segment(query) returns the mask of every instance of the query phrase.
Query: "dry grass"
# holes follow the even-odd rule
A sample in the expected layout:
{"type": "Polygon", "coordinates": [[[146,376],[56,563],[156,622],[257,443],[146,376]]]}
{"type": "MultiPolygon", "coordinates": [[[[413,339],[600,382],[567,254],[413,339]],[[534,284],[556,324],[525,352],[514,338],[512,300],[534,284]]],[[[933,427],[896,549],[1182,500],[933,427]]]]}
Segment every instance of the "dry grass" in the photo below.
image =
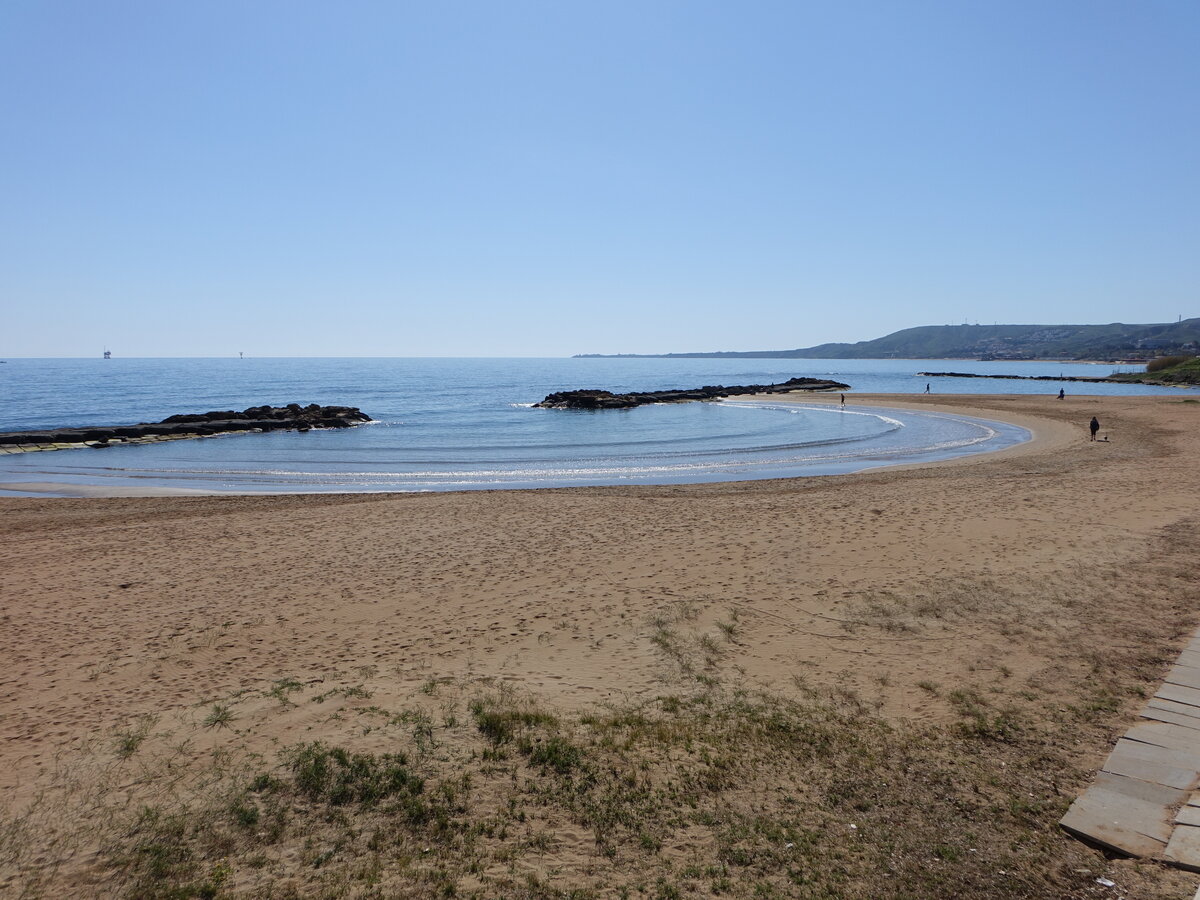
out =
{"type": "MultiPolygon", "coordinates": [[[[371,702],[387,673],[354,671],[340,684],[309,684],[286,678],[257,693],[270,717],[317,710],[328,715],[320,742],[298,741],[262,759],[239,748],[237,727],[249,713],[229,698],[211,698],[188,715],[126,722],[77,756],[40,800],[0,820],[0,895],[18,897],[514,897],[1087,898],[1116,896],[1096,878],[1114,879],[1125,896],[1180,897],[1195,889],[1189,876],[1147,863],[1115,862],[1062,834],[1056,822],[1092,775],[1089,760],[1118,731],[1171,660],[1170,645],[1194,625],[1197,530],[1186,523],[1167,530],[1140,562],[1032,581],[1016,578],[934,581],[906,593],[881,591],[853,599],[846,629],[902,637],[958,628],[1012,636],[1024,646],[1056,647],[1063,662],[1022,679],[1004,664],[982,667],[963,683],[917,682],[915,688],[949,710],[945,722],[890,721],[854,690],[798,684],[786,693],[752,689],[737,667],[739,616],[703,617],[696,603],[669,603],[646,623],[645,637],[661,654],[661,691],[652,699],[579,710],[558,708],[491,679],[432,677],[399,709],[384,709],[371,702]],[[1145,610],[1143,623],[1114,637],[1115,612],[1131,602],[1145,610]],[[197,741],[217,742],[212,752],[195,752],[197,741]]],[[[880,690],[897,687],[881,674],[880,690]]]]}
{"type": "Polygon", "coordinates": [[[465,685],[444,686],[458,696],[460,725],[433,728],[438,753],[421,753],[400,720],[388,727],[389,754],[354,749],[358,729],[347,727],[343,745],[297,744],[260,769],[229,763],[204,783],[155,803],[129,806],[113,814],[102,831],[97,876],[114,895],[139,898],[464,896],[469,897],[1025,897],[1106,896],[1094,879],[1112,870],[1101,856],[1064,837],[1055,827],[1082,775],[1058,729],[966,691],[953,698],[962,716],[949,726],[914,727],[890,725],[854,698],[818,696],[803,700],[680,684],[682,691],[644,704],[576,716],[540,710],[533,698],[465,685]]]}

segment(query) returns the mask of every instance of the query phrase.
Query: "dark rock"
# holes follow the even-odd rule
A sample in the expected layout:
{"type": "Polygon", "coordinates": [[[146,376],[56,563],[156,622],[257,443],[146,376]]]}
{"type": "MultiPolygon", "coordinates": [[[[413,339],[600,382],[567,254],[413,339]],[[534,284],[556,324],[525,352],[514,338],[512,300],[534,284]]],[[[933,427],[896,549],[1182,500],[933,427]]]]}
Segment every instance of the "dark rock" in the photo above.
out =
{"type": "Polygon", "coordinates": [[[1109,376],[1098,377],[1086,376],[1064,376],[1034,375],[999,374],[983,374],[952,372],[919,372],[917,377],[987,378],[986,379],[1026,380],[1058,382],[1111,383],[1114,379],[1109,376]]]}
{"type": "Polygon", "coordinates": [[[681,402],[716,399],[721,397],[767,393],[784,393],[794,391],[828,391],[849,389],[849,385],[831,380],[797,377],[781,384],[732,386],[711,385],[689,390],[671,390],[614,394],[606,390],[590,389],[552,393],[534,406],[542,408],[565,409],[624,409],[652,403],[681,402]]]}
{"type": "Polygon", "coordinates": [[[107,447],[112,439],[133,439],[152,436],[200,436],[227,432],[289,430],[310,430],[314,428],[344,428],[370,421],[370,416],[355,407],[309,405],[305,407],[293,403],[283,407],[259,406],[241,411],[215,411],[198,414],[178,414],[170,416],[159,422],[124,426],[67,428],[50,430],[0,433],[0,443],[21,446],[58,443],[85,443],[94,448],[107,447]]]}

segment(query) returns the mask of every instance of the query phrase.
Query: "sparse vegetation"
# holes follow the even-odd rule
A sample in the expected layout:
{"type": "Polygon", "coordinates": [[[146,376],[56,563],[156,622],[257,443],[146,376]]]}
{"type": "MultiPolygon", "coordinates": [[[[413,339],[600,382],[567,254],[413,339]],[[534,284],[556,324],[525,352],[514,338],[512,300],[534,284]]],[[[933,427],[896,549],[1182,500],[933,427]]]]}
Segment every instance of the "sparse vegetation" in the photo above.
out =
{"type": "MultiPolygon", "coordinates": [[[[1047,577],[1036,582],[931,580],[904,590],[847,595],[840,612],[884,650],[855,685],[850,664],[830,682],[794,671],[785,686],[766,690],[737,669],[737,651],[713,606],[667,603],[638,635],[656,649],[660,691],[574,708],[485,679],[415,677],[399,699],[379,679],[306,696],[291,678],[233,696],[195,706],[171,723],[145,718],[97,742],[97,790],[72,806],[47,806],[0,819],[0,862],[5,872],[31,873],[26,897],[86,896],[99,883],[113,896],[137,898],[434,897],[514,898],[657,897],[1085,898],[1114,896],[1095,879],[1114,876],[1129,895],[1162,897],[1191,877],[1153,869],[1152,891],[1126,888],[1138,866],[1119,867],[1059,831],[1057,821],[1091,774],[1079,745],[1105,746],[1113,723],[1136,708],[1139,693],[1170,661],[1162,642],[1139,635],[1120,645],[1073,650],[1068,703],[1027,677],[1026,661],[985,659],[955,680],[934,670],[915,682],[887,656],[891,642],[917,641],[935,657],[949,622],[986,617],[994,635],[1036,619],[1039,634],[1060,653],[1072,603],[1086,603],[1090,617],[1104,616],[1103,591],[1141,600],[1113,571],[1069,572],[1071,593],[1047,577]],[[48,860],[70,857],[45,835],[81,808],[82,842],[104,867],[87,871],[87,890],[60,890],[48,860]],[[322,719],[321,741],[306,740],[256,756],[240,747],[252,720],[291,722],[308,714],[322,719]],[[935,715],[925,722],[885,718],[874,705],[874,694],[914,686],[935,715]],[[1039,614],[1040,603],[1064,613],[1060,623],[1039,614]]],[[[1194,528],[1178,527],[1169,536],[1176,557],[1150,556],[1158,618],[1176,621],[1194,605],[1194,528]]],[[[90,778],[71,774],[70,790],[94,790],[90,778]]],[[[748,644],[758,624],[747,614],[748,644]]]]}
{"type": "MultiPolygon", "coordinates": [[[[312,896],[644,897],[1087,897],[1104,863],[1055,827],[1071,793],[1059,787],[1080,783],[1073,742],[1056,735],[1055,724],[1027,721],[971,686],[944,692],[956,718],[942,725],[889,724],[850,690],[825,691],[806,686],[799,698],[709,683],[677,672],[675,693],[581,713],[554,709],[511,689],[448,682],[440,688],[442,722],[417,707],[391,716],[370,737],[386,751],[366,749],[348,721],[338,743],[308,742],[286,748],[256,768],[224,762],[199,789],[122,813],[106,828],[101,853],[115,895],[140,898],[285,897],[284,880],[298,877],[312,896]]],[[[229,708],[218,703],[203,724],[230,721],[229,708]]],[[[680,631],[680,645],[702,655],[704,645],[680,631]]],[[[1109,681],[1096,702],[1118,695],[1119,682],[1109,681]]]]}
{"type": "Polygon", "coordinates": [[[276,681],[267,695],[278,700],[281,705],[293,705],[288,695],[303,690],[303,685],[299,681],[293,678],[285,678],[276,681]]]}
{"type": "Polygon", "coordinates": [[[1194,358],[1190,355],[1174,355],[1160,357],[1150,361],[1146,366],[1146,373],[1155,373],[1178,366],[1194,358]]]}
{"type": "Polygon", "coordinates": [[[125,897],[279,896],[271,886],[290,857],[305,866],[308,888],[322,896],[379,895],[492,897],[723,896],[1021,897],[1056,896],[1063,885],[1085,886],[1072,867],[1092,872],[1090,851],[1060,835],[1054,825],[1066,802],[1053,785],[1078,778],[1068,757],[1033,726],[1018,728],[969,688],[949,695],[961,718],[944,728],[889,725],[846,693],[801,700],[742,690],[666,698],[584,716],[549,714],[528,698],[503,690],[463,701],[472,715],[442,760],[428,760],[420,773],[404,752],[374,753],[315,742],[283,750],[273,770],[250,774],[232,768],[223,782],[199,800],[135,812],[103,851],[125,897]],[[556,875],[564,830],[589,834],[591,862],[556,875]],[[499,762],[484,752],[499,745],[514,748],[518,755],[499,762]]]}
{"type": "Polygon", "coordinates": [[[1144,373],[1123,373],[1111,376],[1115,380],[1131,382],[1141,382],[1171,384],[1200,384],[1200,356],[1173,355],[1156,358],[1148,363],[1144,373]]]}
{"type": "Polygon", "coordinates": [[[204,720],[204,725],[209,728],[216,727],[228,727],[234,718],[233,710],[227,705],[218,703],[213,705],[212,709],[204,720]]]}
{"type": "Polygon", "coordinates": [[[118,732],[115,741],[115,753],[119,759],[126,760],[133,756],[149,735],[157,720],[157,716],[143,716],[135,726],[118,732]]]}

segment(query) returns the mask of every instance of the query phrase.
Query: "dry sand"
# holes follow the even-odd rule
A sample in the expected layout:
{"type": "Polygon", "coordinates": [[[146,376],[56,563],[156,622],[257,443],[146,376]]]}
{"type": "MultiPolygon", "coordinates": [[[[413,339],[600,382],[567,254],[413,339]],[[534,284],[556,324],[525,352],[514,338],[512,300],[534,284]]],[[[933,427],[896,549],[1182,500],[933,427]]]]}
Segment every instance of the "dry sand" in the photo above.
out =
{"type": "MultiPolygon", "coordinates": [[[[787,694],[815,685],[854,691],[892,720],[943,721],[955,714],[945,698],[946,686],[1002,684],[1009,697],[1068,704],[1104,659],[1145,662],[1133,677],[1149,683],[1198,619],[1195,598],[1156,598],[1157,565],[1181,575],[1180,535],[1193,532],[1200,501],[1200,404],[1183,397],[850,396],[851,404],[943,409],[1021,424],[1034,430],[1034,442],[983,457],[845,476],[704,485],[431,494],[1,500],[0,785],[14,810],[26,805],[70,763],[139,721],[197,721],[220,697],[237,699],[238,729],[196,729],[192,755],[226,744],[262,754],[291,741],[316,739],[335,728],[324,705],[286,710],[259,698],[284,678],[308,685],[362,685],[377,705],[402,704],[440,678],[463,684],[508,682],[562,709],[655,695],[670,664],[653,636],[666,622],[701,637],[722,622],[737,622],[736,650],[728,664],[747,684],[787,694]],[[1085,425],[1095,414],[1108,441],[1089,442],[1085,425]]],[[[1082,771],[1097,764],[1133,706],[1121,701],[1077,748],[1082,771]]]]}

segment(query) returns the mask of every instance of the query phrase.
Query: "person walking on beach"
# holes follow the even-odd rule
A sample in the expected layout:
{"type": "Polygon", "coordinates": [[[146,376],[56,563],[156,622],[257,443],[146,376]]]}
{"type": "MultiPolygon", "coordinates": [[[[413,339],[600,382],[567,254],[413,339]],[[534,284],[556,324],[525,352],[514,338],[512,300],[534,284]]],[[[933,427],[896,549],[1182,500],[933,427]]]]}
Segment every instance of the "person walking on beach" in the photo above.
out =
{"type": "Polygon", "coordinates": [[[929,395],[930,391],[930,387],[931,387],[929,383],[927,383],[925,387],[924,393],[929,395]]]}
{"type": "Polygon", "coordinates": [[[1095,441],[1097,440],[1096,436],[1100,426],[1097,418],[1093,417],[1089,425],[1091,436],[1091,441],[1095,441]]]}
{"type": "Polygon", "coordinates": [[[845,405],[845,398],[844,394],[840,394],[840,407],[844,409],[845,405]]]}
{"type": "Polygon", "coordinates": [[[1062,400],[1065,396],[1065,391],[1061,387],[1058,393],[1057,399],[1062,400]]]}

